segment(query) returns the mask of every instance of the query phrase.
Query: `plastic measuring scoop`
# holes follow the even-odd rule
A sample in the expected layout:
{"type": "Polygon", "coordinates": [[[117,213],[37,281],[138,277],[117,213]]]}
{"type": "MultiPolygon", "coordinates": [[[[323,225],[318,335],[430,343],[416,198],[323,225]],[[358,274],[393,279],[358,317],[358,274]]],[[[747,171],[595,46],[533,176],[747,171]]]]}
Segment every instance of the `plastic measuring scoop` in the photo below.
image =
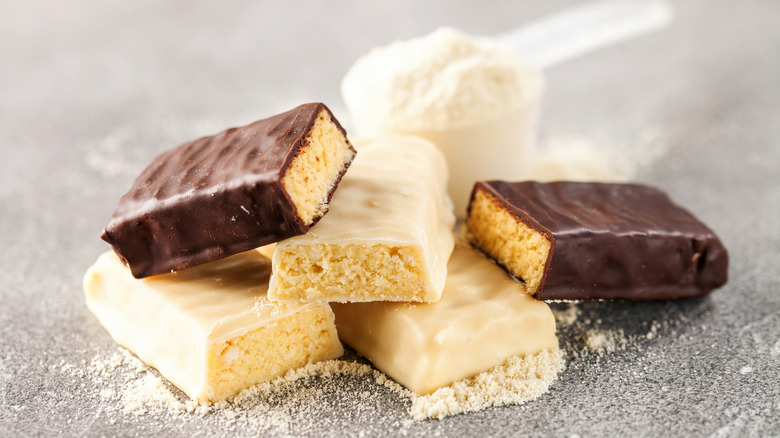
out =
{"type": "Polygon", "coordinates": [[[526,62],[535,67],[543,70],[590,52],[645,34],[663,29],[670,24],[673,18],[673,9],[667,1],[657,0],[633,0],[625,1],[607,0],[586,3],[554,14],[495,37],[499,42],[519,53],[526,62]]]}
{"type": "Polygon", "coordinates": [[[464,217],[474,181],[495,179],[516,180],[528,177],[529,166],[534,156],[540,103],[544,85],[543,70],[589,52],[644,34],[662,29],[672,21],[673,13],[670,4],[663,0],[606,0],[586,3],[560,12],[495,37],[497,43],[519,54],[529,69],[524,73],[522,96],[517,105],[466,124],[410,128],[403,126],[392,126],[375,117],[370,106],[354,104],[365,98],[346,78],[342,85],[342,91],[356,129],[363,134],[408,134],[423,137],[435,143],[447,158],[450,172],[448,191],[453,201],[456,216],[464,217]]]}

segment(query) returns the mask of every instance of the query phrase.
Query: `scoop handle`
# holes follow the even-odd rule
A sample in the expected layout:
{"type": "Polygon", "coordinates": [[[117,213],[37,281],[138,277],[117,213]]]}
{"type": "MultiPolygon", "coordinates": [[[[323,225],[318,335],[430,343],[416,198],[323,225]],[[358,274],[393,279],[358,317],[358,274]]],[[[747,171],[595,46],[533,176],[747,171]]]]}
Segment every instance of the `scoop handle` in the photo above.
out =
{"type": "Polygon", "coordinates": [[[670,3],[664,0],[602,0],[588,3],[565,10],[497,36],[500,43],[511,48],[520,54],[526,62],[543,70],[592,51],[638,36],[663,29],[673,20],[673,9],[670,3]]]}

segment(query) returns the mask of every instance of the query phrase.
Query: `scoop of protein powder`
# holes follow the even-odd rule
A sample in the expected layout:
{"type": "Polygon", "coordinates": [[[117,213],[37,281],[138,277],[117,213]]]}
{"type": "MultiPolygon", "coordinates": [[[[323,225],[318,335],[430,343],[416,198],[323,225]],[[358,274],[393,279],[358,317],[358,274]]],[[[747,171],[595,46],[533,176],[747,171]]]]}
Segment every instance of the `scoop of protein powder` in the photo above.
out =
{"type": "Polygon", "coordinates": [[[442,28],[424,37],[398,42],[374,49],[355,63],[342,81],[342,94],[351,116],[353,131],[363,134],[395,133],[416,135],[430,140],[442,150],[448,161],[450,176],[448,190],[455,207],[455,214],[463,218],[474,181],[482,179],[518,180],[523,178],[534,149],[539,107],[544,81],[541,72],[523,64],[513,51],[504,48],[491,39],[471,36],[449,28],[442,28]]]}

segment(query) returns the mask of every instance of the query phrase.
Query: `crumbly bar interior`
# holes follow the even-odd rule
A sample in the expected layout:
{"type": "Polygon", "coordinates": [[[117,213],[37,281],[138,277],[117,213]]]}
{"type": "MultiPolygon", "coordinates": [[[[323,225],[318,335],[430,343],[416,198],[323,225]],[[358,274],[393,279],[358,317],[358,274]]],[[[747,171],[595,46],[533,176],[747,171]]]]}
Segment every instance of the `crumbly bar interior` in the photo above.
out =
{"type": "Polygon", "coordinates": [[[216,401],[224,399],[252,385],[278,377],[290,370],[315,362],[340,356],[343,350],[334,333],[334,316],[328,307],[317,307],[290,315],[273,323],[223,342],[210,344],[207,354],[207,368],[208,401],[216,401]]]}
{"type": "Polygon", "coordinates": [[[421,248],[407,246],[395,247],[383,245],[361,245],[357,244],[335,245],[315,245],[295,246],[282,249],[277,248],[274,261],[274,275],[278,280],[276,287],[269,291],[269,297],[275,300],[291,300],[351,302],[384,300],[389,301],[422,301],[425,297],[427,288],[424,272],[424,258],[421,248]]]}
{"type": "Polygon", "coordinates": [[[492,195],[478,188],[470,204],[470,210],[466,221],[469,237],[473,244],[507,269],[512,275],[523,280],[526,284],[528,291],[532,294],[536,293],[541,283],[551,244],[545,235],[532,229],[513,215],[492,195]]]}
{"type": "Polygon", "coordinates": [[[283,186],[297,208],[298,215],[305,224],[310,225],[327,211],[328,196],[341,173],[354,156],[346,137],[332,120],[328,112],[323,109],[318,115],[312,128],[302,142],[301,148],[291,162],[282,179],[283,186]]]}

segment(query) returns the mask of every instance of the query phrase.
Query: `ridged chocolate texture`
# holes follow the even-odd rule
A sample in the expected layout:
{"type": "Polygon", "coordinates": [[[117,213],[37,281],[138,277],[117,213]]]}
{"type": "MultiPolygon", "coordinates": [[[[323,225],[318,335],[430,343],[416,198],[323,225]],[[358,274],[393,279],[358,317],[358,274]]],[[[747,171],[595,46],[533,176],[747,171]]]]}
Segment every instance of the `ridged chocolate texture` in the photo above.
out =
{"type": "MultiPolygon", "coordinates": [[[[310,228],[299,217],[294,204],[282,186],[281,179],[290,163],[301,148],[302,143],[322,109],[331,113],[323,103],[311,103],[243,127],[232,128],[210,137],[205,137],[179,146],[158,156],[137,178],[129,192],[120,198],[117,208],[101,236],[129,266],[134,276],[138,278],[184,269],[304,233],[310,228]]],[[[343,133],[343,129],[331,114],[331,118],[343,133]]]]}
{"type": "Polygon", "coordinates": [[[536,294],[537,299],[555,300],[613,299],[644,300],[687,298],[702,296],[727,282],[728,254],[718,237],[706,226],[687,211],[671,201],[666,194],[654,188],[632,184],[556,182],[552,183],[487,181],[475,185],[493,196],[514,216],[531,228],[544,234],[552,243],[541,284],[536,294]]]}

